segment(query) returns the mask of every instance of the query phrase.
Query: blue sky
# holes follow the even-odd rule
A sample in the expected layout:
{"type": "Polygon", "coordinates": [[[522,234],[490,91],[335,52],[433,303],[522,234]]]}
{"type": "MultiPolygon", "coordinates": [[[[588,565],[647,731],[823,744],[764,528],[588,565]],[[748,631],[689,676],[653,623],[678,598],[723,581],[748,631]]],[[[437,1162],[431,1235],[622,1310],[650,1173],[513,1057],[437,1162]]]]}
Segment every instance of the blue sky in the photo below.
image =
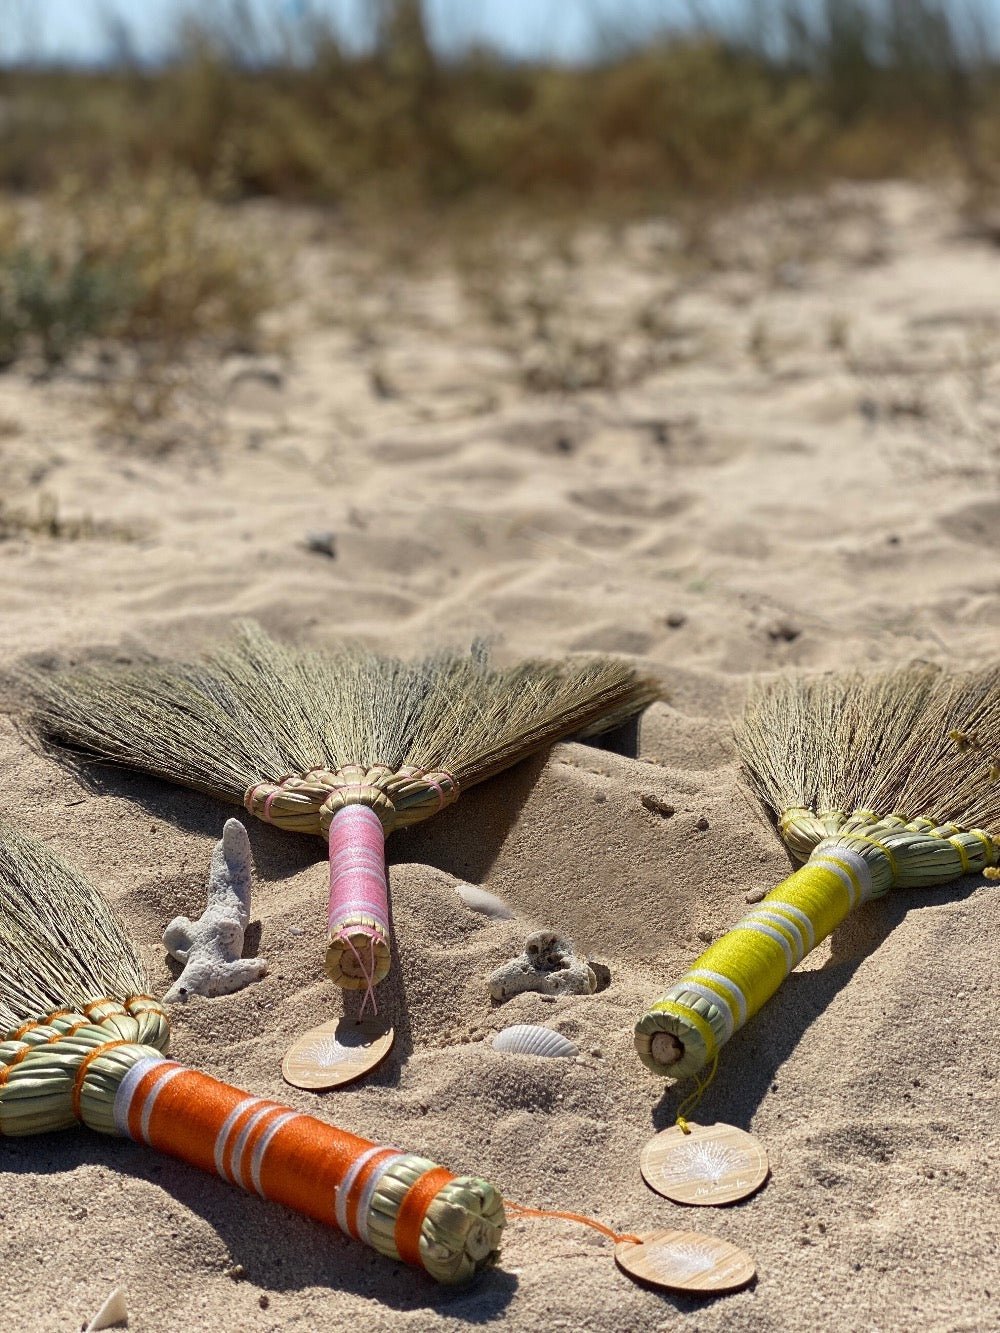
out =
{"type": "MultiPolygon", "coordinates": [[[[597,38],[634,37],[657,27],[685,25],[695,12],[717,20],[733,20],[770,0],[424,0],[436,45],[445,51],[480,39],[520,59],[543,57],[572,61],[587,57],[597,38]]],[[[0,0],[0,64],[24,60],[98,62],[109,53],[109,33],[116,20],[126,25],[135,52],[152,60],[167,50],[169,36],[185,13],[209,13],[227,0],[0,0]]],[[[314,10],[335,16],[345,37],[361,45],[370,26],[373,0],[244,0],[260,19],[293,21],[314,10]]],[[[993,33],[1000,32],[1000,0],[948,0],[947,8],[957,17],[974,11],[987,21],[993,33]]],[[[819,7],[823,0],[806,0],[819,7]]]]}
{"type": "MultiPolygon", "coordinates": [[[[586,57],[597,33],[637,33],[663,24],[683,22],[692,9],[691,0],[425,0],[437,45],[445,49],[478,39],[487,41],[518,57],[544,56],[570,60],[586,57]]],[[[138,53],[150,59],[163,52],[169,32],[183,14],[212,9],[210,4],[195,5],[191,0],[0,0],[0,61],[35,59],[97,61],[108,53],[109,19],[125,22],[138,53]]],[[[249,0],[254,11],[264,18],[295,18],[310,8],[335,14],[346,34],[361,42],[370,20],[371,0],[249,0]]],[[[739,0],[696,0],[702,9],[718,13],[739,9],[739,0]]]]}

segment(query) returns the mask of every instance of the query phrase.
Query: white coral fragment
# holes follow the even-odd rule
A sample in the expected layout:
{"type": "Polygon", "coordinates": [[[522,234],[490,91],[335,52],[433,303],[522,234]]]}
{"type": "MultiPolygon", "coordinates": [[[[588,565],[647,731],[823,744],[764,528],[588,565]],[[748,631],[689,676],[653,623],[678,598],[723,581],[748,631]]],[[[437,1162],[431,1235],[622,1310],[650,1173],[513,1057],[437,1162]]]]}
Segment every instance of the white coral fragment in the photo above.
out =
{"type": "Polygon", "coordinates": [[[500,1003],[516,994],[528,991],[551,995],[593,993],[597,988],[597,975],[586,959],[575,955],[571,941],[553,932],[540,930],[527,937],[524,953],[500,966],[488,978],[491,997],[500,1003]]]}
{"type": "Polygon", "coordinates": [[[222,837],[213,850],[207,889],[207,908],[196,922],[182,915],[169,922],[163,934],[163,943],[169,954],[184,965],[182,972],[164,998],[168,1001],[186,1001],[192,993],[207,997],[233,993],[266,974],[266,963],[259,958],[243,959],[242,954],[245,930],[249,921],[252,874],[252,859],[249,839],[242,822],[231,818],[225,824],[222,837]]]}

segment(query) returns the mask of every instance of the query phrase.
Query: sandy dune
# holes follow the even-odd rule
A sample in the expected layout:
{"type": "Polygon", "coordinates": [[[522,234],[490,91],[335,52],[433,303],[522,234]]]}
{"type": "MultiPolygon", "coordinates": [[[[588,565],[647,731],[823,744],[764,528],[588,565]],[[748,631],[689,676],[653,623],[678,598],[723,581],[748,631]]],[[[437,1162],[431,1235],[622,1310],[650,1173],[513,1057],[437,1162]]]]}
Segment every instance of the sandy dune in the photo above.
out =
{"type": "MultiPolygon", "coordinates": [[[[708,1303],[640,1290],[616,1270],[607,1241],[569,1222],[511,1221],[500,1269],[469,1290],[445,1291],[320,1227],[130,1145],[82,1133],[5,1143],[0,1154],[1,1294],[18,1330],[78,1330],[116,1283],[126,1287],[134,1330],[421,1330],[493,1323],[515,1330],[970,1330],[994,1327],[1000,1302],[996,999],[997,888],[977,879],[872,905],[811,956],[767,1010],[728,1046],[699,1116],[752,1128],[772,1154],[771,1183],[746,1204],[696,1214],[653,1196],[638,1176],[639,1148],[674,1117],[677,1097],[642,1070],[631,1048],[632,1022],[647,1002],[788,865],[777,838],[743,793],[727,735],[748,675],[762,670],[995,657],[1000,610],[997,480],[1000,457],[1000,252],[963,233],[945,191],[884,185],[742,214],[690,256],[667,223],[582,235],[566,253],[529,253],[496,272],[390,275],[310,221],[297,254],[305,294],[275,320],[288,352],[211,368],[211,400],[171,451],[125,450],[107,442],[98,392],[79,374],[40,384],[17,372],[0,377],[0,469],[10,505],[56,495],[62,512],[136,527],[139,540],[14,538],[0,544],[0,667],[21,657],[192,650],[240,615],[317,645],[346,633],[393,652],[487,633],[508,653],[621,652],[662,678],[670,700],[649,710],[638,760],[572,744],[472,792],[445,814],[389,843],[400,958],[382,1003],[398,1027],[394,1054],[368,1082],[318,1097],[283,1084],[279,1056],[300,1031],[343,1011],[344,997],[322,978],[323,846],[254,824],[255,917],[270,976],[242,993],[177,1010],[174,1052],[234,1082],[492,1179],[523,1204],[588,1212],[620,1230],[695,1225],[746,1246],[759,1263],[755,1287],[708,1303]],[[611,985],[597,996],[489,1004],[484,978],[537,927],[559,928],[610,969],[611,985]],[[577,1061],[521,1061],[494,1054],[483,1038],[513,1021],[549,1022],[580,1044],[577,1061]],[[453,892],[457,879],[485,885],[517,909],[513,922],[471,913],[453,892]],[[335,559],[306,549],[307,533],[334,533],[335,559]],[[641,804],[645,794],[675,809],[663,816],[641,804]]],[[[158,936],[170,916],[201,911],[208,855],[228,811],[196,796],[124,775],[89,793],[0,720],[5,809],[71,857],[128,911],[158,989],[171,981],[158,936]]]]}

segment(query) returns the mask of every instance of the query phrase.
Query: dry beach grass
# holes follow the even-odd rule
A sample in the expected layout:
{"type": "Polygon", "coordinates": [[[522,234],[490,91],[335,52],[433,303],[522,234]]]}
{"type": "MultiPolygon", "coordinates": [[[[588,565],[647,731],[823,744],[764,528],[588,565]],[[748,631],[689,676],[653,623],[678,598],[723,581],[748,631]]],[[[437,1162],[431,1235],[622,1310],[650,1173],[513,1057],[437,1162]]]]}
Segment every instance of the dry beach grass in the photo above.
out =
{"type": "MultiPolygon", "coordinates": [[[[260,324],[269,350],[203,344],[196,381],[170,413],[171,447],[138,434],[129,448],[108,426],[107,387],[121,371],[84,348],[46,380],[25,360],[0,378],[0,458],[7,505],[32,516],[45,495],[92,527],[68,536],[21,521],[0,539],[0,667],[195,651],[241,616],[315,647],[349,635],[390,654],[487,633],[510,655],[618,652],[664,681],[670,698],[647,713],[638,758],[567,744],[468,793],[456,807],[389,844],[399,956],[384,1004],[398,1031],[394,1052],[369,1080],[319,1097],[283,1085],[279,1057],[292,1039],[345,1003],[316,967],[321,845],[252,826],[258,870],[254,910],[269,977],[239,994],[188,1004],[175,1017],[176,1052],[224,1078],[487,1177],[523,1204],[587,1211],[620,1230],[694,1225],[742,1244],[759,1262],[756,1286],[708,1304],[644,1291],[615,1271],[607,1241],[570,1223],[512,1220],[501,1269],[469,1290],[447,1293],[315,1226],[178,1165],[82,1133],[3,1145],[1,1294],[29,1333],[75,1330],[122,1283],[135,1330],[438,1329],[495,1324],[519,1330],[979,1329],[997,1296],[997,1037],[988,1020],[995,977],[996,889],[979,879],[874,903],[813,954],[756,1021],[728,1045],[702,1115],[752,1128],[772,1153],[772,1181],[746,1204],[696,1217],[645,1190],[638,1150],[677,1106],[632,1051],[634,1017],[788,865],[775,836],[742,790],[729,731],[751,673],[931,661],[977,665],[995,656],[1000,607],[995,491],[1000,460],[1000,331],[994,302],[1000,251],[964,224],[961,192],[902,183],[844,187],[703,219],[592,225],[545,240],[518,234],[460,257],[387,267],[344,222],[258,203],[245,220],[295,257],[283,294],[260,324]],[[556,928],[610,969],[611,984],[594,995],[489,1002],[485,977],[537,928],[556,928]],[[581,1047],[577,1061],[524,1062],[489,1049],[489,1034],[517,1021],[551,1023],[581,1047]],[[485,885],[517,911],[509,922],[473,914],[453,890],[459,880],[485,885]]],[[[159,990],[171,982],[158,937],[167,919],[198,907],[208,855],[229,810],[149,779],[111,773],[89,792],[1,720],[0,747],[8,810],[99,884],[127,914],[159,990]]]]}

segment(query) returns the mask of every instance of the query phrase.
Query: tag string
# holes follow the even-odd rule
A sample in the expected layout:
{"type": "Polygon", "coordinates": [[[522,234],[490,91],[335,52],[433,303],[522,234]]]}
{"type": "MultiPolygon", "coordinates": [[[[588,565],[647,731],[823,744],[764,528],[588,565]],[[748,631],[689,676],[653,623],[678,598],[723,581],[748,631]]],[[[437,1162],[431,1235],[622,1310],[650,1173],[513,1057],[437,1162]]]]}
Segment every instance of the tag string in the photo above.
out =
{"type": "Polygon", "coordinates": [[[568,1211],[537,1209],[524,1206],[504,1198],[504,1208],[516,1217],[529,1218],[553,1218],[571,1221],[591,1227],[615,1242],[629,1241],[641,1245],[641,1238],[630,1233],[618,1233],[600,1222],[587,1216],[568,1211]]]}
{"type": "Polygon", "coordinates": [[[718,1065],[718,1050],[713,1057],[706,1077],[702,1080],[694,1076],[695,1088],[683,1101],[678,1109],[675,1124],[686,1135],[691,1133],[691,1128],[686,1118],[686,1114],[694,1110],[700,1102],[705,1092],[716,1076],[718,1065]]]}
{"type": "MultiPolygon", "coordinates": [[[[531,1208],[506,1199],[503,1204],[512,1216],[526,1218],[553,1218],[575,1222],[590,1227],[617,1243],[625,1241],[641,1244],[641,1238],[631,1233],[618,1233],[601,1222],[577,1212],[531,1208]]],[[[716,1075],[718,1064],[718,1051],[713,1058],[706,1077],[702,1080],[695,1077],[696,1088],[681,1104],[677,1112],[676,1124],[684,1134],[691,1134],[691,1128],[684,1115],[696,1107],[716,1075]]]]}
{"type": "Polygon", "coordinates": [[[338,934],[338,938],[346,944],[354,958],[361,973],[366,983],[364,996],[358,1014],[358,1020],[363,1019],[368,1002],[371,1002],[373,1017],[377,1016],[378,1010],[374,992],[376,963],[372,949],[370,969],[366,967],[351,939],[349,934],[345,931],[338,934]]]}

